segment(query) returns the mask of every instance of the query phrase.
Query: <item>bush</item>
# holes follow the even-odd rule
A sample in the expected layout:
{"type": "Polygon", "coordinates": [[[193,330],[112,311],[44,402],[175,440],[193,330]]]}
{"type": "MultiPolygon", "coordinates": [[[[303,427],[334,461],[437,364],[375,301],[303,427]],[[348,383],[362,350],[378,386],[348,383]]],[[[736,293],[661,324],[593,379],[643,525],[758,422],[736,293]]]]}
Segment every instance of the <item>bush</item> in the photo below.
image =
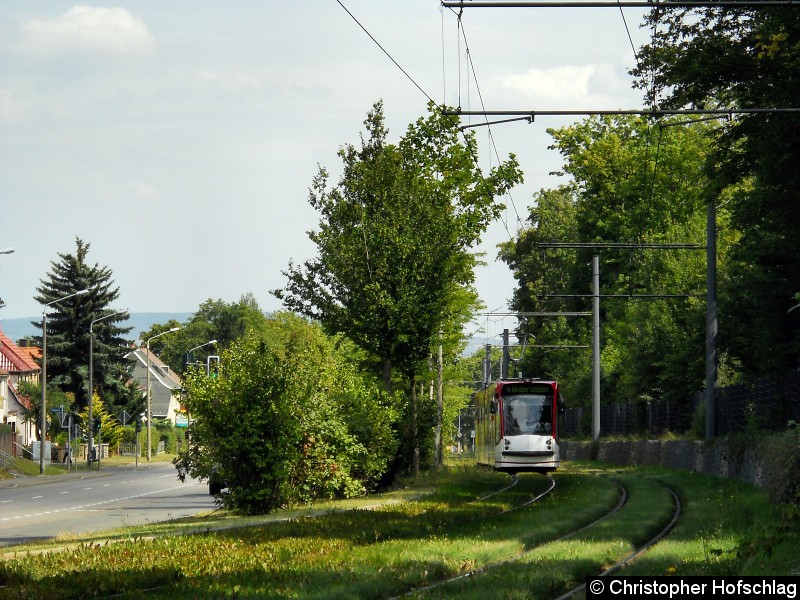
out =
{"type": "Polygon", "coordinates": [[[213,471],[227,484],[227,491],[219,497],[225,505],[250,513],[267,512],[279,506],[324,497],[347,497],[363,493],[381,478],[397,448],[394,426],[398,413],[391,398],[381,397],[378,388],[360,375],[347,356],[319,327],[293,315],[282,314],[272,319],[260,334],[250,334],[223,353],[217,377],[209,377],[202,370],[189,371],[184,381],[187,391],[186,405],[192,416],[189,443],[175,462],[180,472],[207,479],[213,471]]]}

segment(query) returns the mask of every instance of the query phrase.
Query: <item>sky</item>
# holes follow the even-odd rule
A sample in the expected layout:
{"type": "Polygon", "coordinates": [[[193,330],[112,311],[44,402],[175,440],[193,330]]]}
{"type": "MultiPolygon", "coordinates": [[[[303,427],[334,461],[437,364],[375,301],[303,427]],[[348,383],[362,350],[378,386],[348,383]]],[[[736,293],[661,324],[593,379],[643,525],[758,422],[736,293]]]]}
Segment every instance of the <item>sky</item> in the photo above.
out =
{"type": "MultiPolygon", "coordinates": [[[[146,0],[74,4],[61,0],[2,0],[0,14],[0,249],[12,247],[15,253],[0,255],[0,320],[38,316],[43,308],[33,298],[60,253],[75,254],[77,237],[91,245],[86,262],[110,268],[120,292],[118,307],[137,312],[193,312],[208,298],[234,302],[251,292],[265,312],[282,308],[269,291],[285,285],[282,269],[315,256],[307,234],[320,220],[308,203],[308,190],[320,164],[338,180],[340,146],[359,143],[365,117],[375,101],[383,100],[390,142],[397,142],[409,123],[426,114],[427,97],[468,110],[546,110],[627,109],[641,107],[641,92],[632,88],[633,44],[647,41],[638,9],[466,8],[461,15],[463,35],[459,34],[457,13],[432,0],[315,0],[304,2],[225,0],[146,0]]],[[[486,171],[513,152],[519,159],[526,181],[500,200],[507,205],[502,219],[490,226],[479,247],[487,264],[476,272],[476,287],[489,312],[506,312],[515,283],[507,266],[497,259],[497,244],[514,237],[525,220],[535,191],[563,182],[550,174],[562,165],[546,129],[569,124],[563,117],[538,117],[534,123],[521,122],[476,128],[481,168],[486,171]]],[[[479,316],[487,341],[515,323],[513,318],[479,316]]]]}

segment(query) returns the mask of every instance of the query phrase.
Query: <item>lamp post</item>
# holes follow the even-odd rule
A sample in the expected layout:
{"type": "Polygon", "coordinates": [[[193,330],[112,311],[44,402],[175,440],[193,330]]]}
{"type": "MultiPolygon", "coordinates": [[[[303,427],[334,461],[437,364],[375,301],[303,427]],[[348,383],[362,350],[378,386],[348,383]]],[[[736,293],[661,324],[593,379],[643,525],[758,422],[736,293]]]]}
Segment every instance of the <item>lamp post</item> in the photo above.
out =
{"type": "MultiPolygon", "coordinates": [[[[14,248],[10,247],[8,247],[0,249],[0,254],[10,254],[14,253],[14,248]]],[[[0,298],[0,308],[4,306],[4,304],[0,298]]]]}
{"type": "MultiPolygon", "coordinates": [[[[188,359],[192,357],[193,351],[206,346],[217,343],[217,339],[212,339],[207,342],[194,347],[187,351],[186,356],[187,354],[187,367],[189,363],[188,359]]],[[[190,420],[190,415],[187,410],[186,416],[187,420],[187,427],[189,426],[190,420]]],[[[192,364],[197,364],[196,362],[192,364]]],[[[208,369],[207,374],[208,376],[208,369]]]]}
{"type": "Polygon", "coordinates": [[[151,459],[151,394],[150,371],[151,366],[150,353],[150,343],[152,340],[162,336],[176,331],[180,329],[180,327],[175,327],[151,337],[146,341],[147,355],[147,409],[146,418],[147,422],[146,429],[147,457],[148,463],[151,459]]]}
{"type": "Polygon", "coordinates": [[[127,308],[119,311],[112,313],[91,321],[89,331],[90,336],[89,357],[89,366],[88,381],[89,387],[88,416],[88,441],[87,464],[90,468],[92,463],[93,437],[92,424],[93,426],[93,334],[93,327],[94,323],[107,319],[114,316],[128,313],[127,308]]]}
{"type": "Polygon", "coordinates": [[[45,448],[46,426],[46,397],[47,375],[47,339],[46,335],[47,317],[46,309],[50,306],[79,295],[83,295],[88,293],[89,289],[84,289],[79,291],[57,299],[44,305],[42,315],[42,371],[41,384],[42,388],[41,405],[41,428],[40,451],[40,475],[45,475],[45,448]]]}
{"type": "MultiPolygon", "coordinates": [[[[216,344],[218,340],[214,339],[207,342],[194,347],[187,351],[187,357],[191,357],[193,351],[211,344],[216,344]]],[[[188,360],[187,363],[188,365],[188,360]]]]}

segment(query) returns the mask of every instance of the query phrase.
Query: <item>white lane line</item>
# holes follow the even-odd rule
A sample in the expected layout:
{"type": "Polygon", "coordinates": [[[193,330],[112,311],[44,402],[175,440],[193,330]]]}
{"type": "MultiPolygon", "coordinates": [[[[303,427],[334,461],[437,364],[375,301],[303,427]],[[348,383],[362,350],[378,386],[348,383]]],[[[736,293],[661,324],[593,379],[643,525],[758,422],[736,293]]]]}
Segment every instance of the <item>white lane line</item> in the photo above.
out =
{"type": "Polygon", "coordinates": [[[183,488],[195,485],[203,485],[202,482],[189,482],[168,488],[150,491],[139,494],[118,498],[92,503],[74,507],[70,507],[20,516],[16,516],[8,518],[1,518],[0,522],[12,519],[34,518],[46,515],[72,511],[80,511],[95,510],[91,507],[101,506],[109,503],[125,501],[183,488]]]}
{"type": "Polygon", "coordinates": [[[31,498],[33,499],[39,499],[43,497],[44,496],[38,495],[40,496],[35,496],[31,498]]]}

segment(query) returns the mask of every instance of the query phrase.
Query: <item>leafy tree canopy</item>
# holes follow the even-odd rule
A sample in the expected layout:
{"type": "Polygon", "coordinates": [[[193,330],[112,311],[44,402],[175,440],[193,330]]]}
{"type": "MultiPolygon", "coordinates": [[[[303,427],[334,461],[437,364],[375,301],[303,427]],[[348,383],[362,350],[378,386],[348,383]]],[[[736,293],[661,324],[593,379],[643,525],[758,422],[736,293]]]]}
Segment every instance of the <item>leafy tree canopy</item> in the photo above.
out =
{"type": "MultiPolygon", "coordinates": [[[[788,368],[797,366],[800,337],[800,317],[787,311],[800,284],[800,212],[796,208],[800,177],[800,115],[793,113],[764,113],[737,116],[720,129],[720,136],[705,167],[715,186],[709,199],[730,209],[730,225],[741,234],[732,248],[727,271],[720,274],[721,345],[751,373],[782,375],[788,368]]],[[[732,8],[670,9],[659,7],[647,20],[656,33],[652,43],[641,49],[636,74],[650,86],[660,102],[670,107],[775,108],[797,108],[800,95],[800,13],[793,7],[774,8],[749,6],[732,8]]]]}
{"type": "Polygon", "coordinates": [[[385,473],[397,447],[395,428],[399,413],[396,399],[381,393],[369,380],[362,377],[352,362],[347,347],[324,335],[320,327],[291,314],[280,314],[268,320],[260,331],[252,330],[222,353],[221,369],[216,377],[210,377],[201,369],[192,369],[186,374],[187,407],[191,416],[190,443],[176,461],[178,468],[194,476],[207,477],[214,471],[229,486],[220,499],[225,505],[250,513],[267,512],[278,506],[323,497],[354,496],[374,487],[385,473]]]}
{"type": "Polygon", "coordinates": [[[143,345],[151,338],[175,328],[180,328],[173,333],[152,339],[150,346],[151,351],[180,373],[185,372],[188,363],[205,365],[208,355],[218,355],[235,341],[243,337],[250,330],[259,330],[264,327],[266,318],[251,294],[245,294],[238,302],[228,303],[220,299],[216,300],[209,299],[200,305],[198,309],[187,322],[182,324],[175,320],[162,324],[155,324],[148,330],[142,332],[139,337],[143,345]]]}
{"type": "MultiPolygon", "coordinates": [[[[630,117],[594,118],[551,132],[564,159],[564,172],[573,178],[568,184],[536,194],[526,228],[515,239],[501,246],[500,257],[510,265],[518,282],[512,307],[525,312],[587,312],[591,310],[591,254],[600,255],[601,294],[605,296],[695,294],[704,292],[705,266],[703,253],[685,251],[544,249],[541,244],[556,242],[703,243],[705,227],[704,191],[708,186],[704,165],[713,138],[709,126],[701,124],[653,127],[647,121],[630,117]]],[[[647,397],[681,399],[703,385],[704,301],[691,297],[645,301],[605,298],[601,299],[603,396],[629,401],[647,397]]],[[[526,374],[559,378],[568,402],[583,405],[591,396],[591,352],[577,347],[591,344],[591,323],[587,318],[563,317],[531,317],[522,324],[519,334],[528,336],[528,351],[521,367],[526,374]]]]}
{"type": "Polygon", "coordinates": [[[475,163],[476,144],[472,134],[460,141],[457,123],[432,109],[428,117],[411,125],[398,145],[388,144],[382,104],[378,102],[369,113],[360,149],[348,144],[338,152],[343,162],[343,174],[337,186],[328,188],[328,172],[322,168],[314,179],[309,202],[322,215],[318,231],[308,234],[318,249],[318,256],[299,266],[289,263],[287,287],[274,293],[290,308],[318,320],[331,332],[341,332],[382,361],[386,380],[394,366],[408,376],[415,372],[429,355],[433,338],[451,318],[463,317],[464,309],[453,310],[458,297],[464,307],[476,301],[473,288],[475,257],[470,251],[502,206],[494,201],[522,178],[514,156],[483,177],[475,163]]]}

